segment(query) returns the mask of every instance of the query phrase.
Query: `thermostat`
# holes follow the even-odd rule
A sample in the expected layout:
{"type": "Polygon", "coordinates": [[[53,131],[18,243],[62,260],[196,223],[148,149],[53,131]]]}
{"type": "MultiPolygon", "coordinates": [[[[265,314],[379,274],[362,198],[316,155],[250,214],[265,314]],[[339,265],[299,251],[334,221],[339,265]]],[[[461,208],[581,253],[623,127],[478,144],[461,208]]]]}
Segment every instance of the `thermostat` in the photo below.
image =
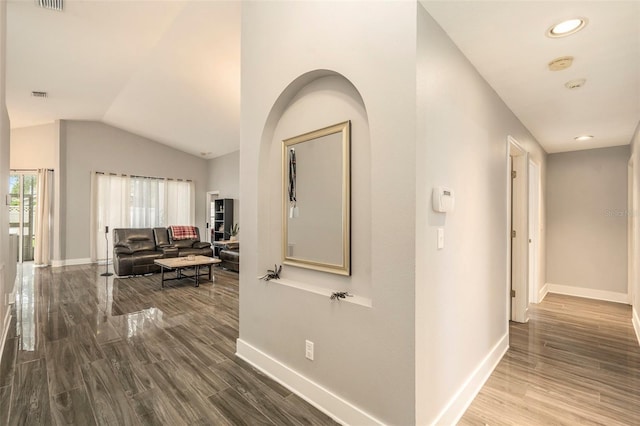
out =
{"type": "Polygon", "coordinates": [[[432,195],[432,202],[434,211],[443,213],[452,212],[454,208],[455,199],[453,191],[451,189],[444,187],[434,187],[432,195]]]}

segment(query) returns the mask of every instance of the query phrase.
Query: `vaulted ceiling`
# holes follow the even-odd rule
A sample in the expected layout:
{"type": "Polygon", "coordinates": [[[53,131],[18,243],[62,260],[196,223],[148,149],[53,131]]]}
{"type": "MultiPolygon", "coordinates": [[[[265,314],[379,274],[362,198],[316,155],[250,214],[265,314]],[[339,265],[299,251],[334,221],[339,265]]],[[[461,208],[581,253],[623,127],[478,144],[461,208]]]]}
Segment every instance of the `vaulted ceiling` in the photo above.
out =
{"type": "MultiPolygon", "coordinates": [[[[12,127],[25,127],[63,119],[98,120],[208,159],[239,149],[240,105],[240,49],[241,1],[111,1],[66,0],[64,13],[38,8],[32,0],[9,0],[7,14],[7,103],[12,127]],[[31,91],[48,91],[47,99],[31,97],[31,91]]],[[[422,5],[439,23],[482,75],[548,152],[556,152],[628,144],[640,115],[640,1],[434,1],[422,0],[422,5]],[[590,21],[583,30],[566,38],[554,39],[544,36],[548,26],[574,16],[586,17],[590,21]],[[565,71],[549,71],[547,65],[554,57],[574,55],[574,65],[565,71]],[[566,81],[586,78],[583,88],[570,90],[564,87],[566,81]],[[594,135],[592,141],[578,142],[573,138],[583,134],[594,135]]]]}
{"type": "Polygon", "coordinates": [[[24,127],[64,119],[98,120],[194,154],[210,158],[237,150],[239,146],[240,82],[240,3],[212,1],[66,1],[63,13],[37,7],[33,0],[9,1],[7,13],[7,103],[12,127],[24,127]],[[31,91],[47,91],[47,99],[31,97],[31,91]]]}

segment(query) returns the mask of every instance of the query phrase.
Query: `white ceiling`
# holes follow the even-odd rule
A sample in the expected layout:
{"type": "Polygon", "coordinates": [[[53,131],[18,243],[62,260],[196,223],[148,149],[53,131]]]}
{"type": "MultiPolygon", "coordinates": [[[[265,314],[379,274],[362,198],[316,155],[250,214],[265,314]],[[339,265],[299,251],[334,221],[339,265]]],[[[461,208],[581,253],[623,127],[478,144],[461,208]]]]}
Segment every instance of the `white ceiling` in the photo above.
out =
{"type": "MultiPolygon", "coordinates": [[[[7,34],[7,103],[12,127],[23,127],[64,119],[98,120],[194,154],[207,153],[207,159],[239,149],[240,81],[240,1],[119,1],[66,0],[64,13],[37,8],[32,0],[9,0],[7,34]],[[47,100],[30,97],[31,90],[48,91],[47,100]]],[[[548,152],[556,152],[628,144],[640,116],[640,1],[620,1],[435,1],[421,0],[426,9],[441,25],[481,74],[548,152]],[[562,40],[545,37],[546,28],[560,20],[576,16],[588,17],[589,25],[581,31],[562,40]],[[574,55],[574,65],[566,71],[550,72],[546,64],[558,56],[574,55]],[[586,78],[588,83],[581,89],[571,91],[564,88],[564,83],[575,78],[586,78]],[[590,142],[575,142],[573,137],[590,133],[596,137],[590,142]]]]}
{"type": "Polygon", "coordinates": [[[429,1],[422,0],[423,6],[445,30],[459,48],[515,114],[549,153],[628,144],[640,119],[640,1],[627,1],[429,1]],[[573,17],[587,17],[590,23],[582,30],[565,38],[553,39],[545,36],[546,31],[551,25],[573,17]],[[575,56],[573,66],[563,71],[549,71],[547,64],[555,58],[568,55],[575,56]],[[586,77],[586,85],[580,89],[568,90],[563,86],[567,81],[586,77]],[[576,142],[573,137],[584,134],[594,135],[594,139],[589,142],[576,142]]]}
{"type": "Polygon", "coordinates": [[[62,119],[99,120],[199,156],[204,152],[209,159],[239,149],[240,77],[240,3],[211,1],[65,1],[64,13],[38,8],[33,0],[14,0],[8,2],[7,21],[7,104],[12,127],[25,127],[62,119]],[[38,99],[30,96],[32,90],[49,92],[48,99],[38,99]]]}

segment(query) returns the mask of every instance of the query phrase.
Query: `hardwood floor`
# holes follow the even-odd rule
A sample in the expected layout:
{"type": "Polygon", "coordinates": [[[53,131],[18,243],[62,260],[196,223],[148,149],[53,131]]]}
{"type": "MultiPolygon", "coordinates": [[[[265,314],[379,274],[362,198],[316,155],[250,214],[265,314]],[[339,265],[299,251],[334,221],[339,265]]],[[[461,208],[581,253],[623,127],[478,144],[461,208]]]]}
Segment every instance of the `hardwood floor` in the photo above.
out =
{"type": "Polygon", "coordinates": [[[235,357],[235,342],[238,336],[238,274],[215,268],[215,283],[206,281],[195,289],[190,281],[176,281],[161,291],[159,275],[126,279],[98,276],[102,271],[93,266],[54,268],[32,268],[25,265],[19,289],[15,315],[0,368],[0,425],[333,425],[332,420],[278,384],[235,357]]]}
{"type": "Polygon", "coordinates": [[[553,294],[549,294],[541,304],[531,306],[529,324],[510,323],[510,348],[461,420],[461,425],[640,425],[640,348],[631,324],[631,306],[553,294]]]}

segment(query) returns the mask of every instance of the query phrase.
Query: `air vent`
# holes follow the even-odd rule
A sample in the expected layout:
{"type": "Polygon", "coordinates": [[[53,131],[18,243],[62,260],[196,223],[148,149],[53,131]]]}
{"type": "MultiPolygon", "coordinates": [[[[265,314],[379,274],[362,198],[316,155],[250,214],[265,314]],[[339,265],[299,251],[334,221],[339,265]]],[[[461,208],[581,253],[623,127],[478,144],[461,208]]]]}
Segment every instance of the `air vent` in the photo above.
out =
{"type": "Polygon", "coordinates": [[[36,0],[36,4],[40,7],[47,9],[59,11],[63,11],[63,0],[36,0]]]}
{"type": "Polygon", "coordinates": [[[553,60],[548,64],[549,69],[552,71],[556,71],[563,70],[569,68],[572,64],[574,58],[571,56],[567,56],[563,57],[560,57],[553,60]]]}
{"type": "Polygon", "coordinates": [[[47,92],[39,91],[32,91],[31,94],[33,97],[42,98],[46,98],[48,97],[48,93],[47,92]]]}
{"type": "Polygon", "coordinates": [[[583,87],[586,82],[586,79],[576,79],[574,80],[568,81],[565,85],[566,88],[571,90],[576,89],[583,87]]]}

